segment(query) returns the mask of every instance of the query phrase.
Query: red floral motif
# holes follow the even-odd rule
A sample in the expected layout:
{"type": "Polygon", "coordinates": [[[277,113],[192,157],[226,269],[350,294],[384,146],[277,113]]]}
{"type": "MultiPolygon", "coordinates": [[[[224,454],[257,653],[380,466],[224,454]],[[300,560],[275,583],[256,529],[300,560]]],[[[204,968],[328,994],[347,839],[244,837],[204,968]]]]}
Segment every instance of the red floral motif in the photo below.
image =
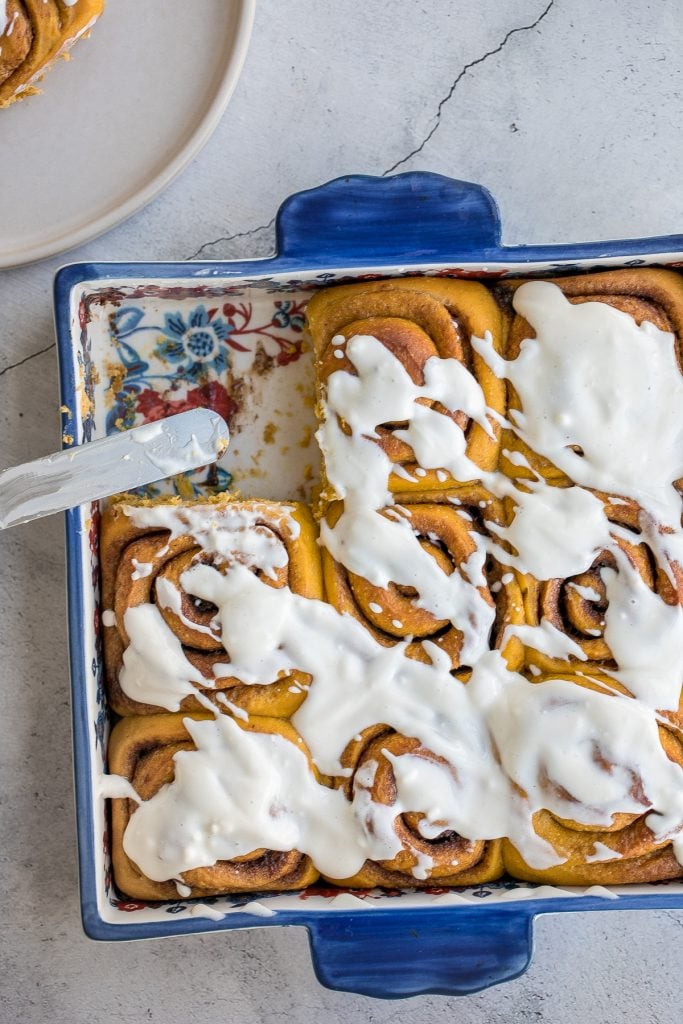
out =
{"type": "MultiPolygon", "coordinates": [[[[313,885],[301,891],[298,895],[299,899],[304,900],[313,897],[333,898],[342,894],[350,894],[360,899],[371,897],[377,895],[376,890],[370,889],[353,889],[341,887],[326,887],[317,885],[313,885]]],[[[393,897],[402,895],[402,890],[396,889],[383,889],[380,895],[385,896],[393,897]]],[[[446,892],[450,890],[445,889],[443,890],[434,890],[434,892],[446,892]]]]}
{"type": "MultiPolygon", "coordinates": [[[[99,544],[100,514],[99,503],[91,503],[91,509],[90,524],[88,538],[91,566],[91,576],[92,584],[96,594],[98,593],[99,583],[99,544]]],[[[99,612],[97,608],[95,610],[95,633],[99,636],[100,629],[99,612]]]]}
{"type": "Polygon", "coordinates": [[[83,297],[79,303],[78,311],[79,325],[82,331],[86,331],[90,320],[89,305],[83,297]]]}
{"type": "Polygon", "coordinates": [[[498,279],[507,276],[511,271],[504,269],[487,271],[479,270],[466,270],[458,268],[450,268],[435,272],[433,276],[438,277],[470,279],[498,279]]]}
{"type": "Polygon", "coordinates": [[[227,345],[239,351],[245,352],[250,350],[252,346],[244,346],[235,340],[237,336],[251,335],[277,346],[275,357],[275,365],[282,366],[294,362],[300,357],[302,349],[302,332],[306,299],[296,302],[290,301],[276,302],[276,309],[269,323],[258,326],[252,322],[253,308],[251,303],[242,303],[236,304],[229,302],[223,303],[222,312],[231,328],[231,332],[226,341],[227,345]],[[299,336],[295,338],[283,337],[280,332],[284,329],[289,329],[299,336]]]}
{"type": "Polygon", "coordinates": [[[276,365],[281,366],[287,365],[298,360],[301,354],[300,341],[290,341],[280,338],[278,342],[280,349],[275,359],[276,365]]]}
{"type": "Polygon", "coordinates": [[[136,396],[136,411],[148,422],[155,421],[167,416],[197,408],[209,408],[220,414],[229,425],[239,406],[221,383],[214,381],[188,391],[185,397],[180,399],[169,399],[148,387],[136,396]]]}
{"type": "Polygon", "coordinates": [[[126,912],[134,912],[140,910],[147,909],[147,904],[142,902],[130,901],[119,901],[115,900],[111,902],[117,909],[126,912]]]}
{"type": "Polygon", "coordinates": [[[347,892],[351,892],[360,898],[369,895],[370,890],[354,890],[344,889],[340,887],[326,887],[314,885],[306,888],[299,893],[299,899],[304,900],[313,897],[320,897],[331,898],[337,896],[341,893],[347,892]]]}
{"type": "Polygon", "coordinates": [[[100,514],[99,503],[91,503],[90,525],[88,541],[91,554],[98,558],[99,550],[99,540],[100,514]]]}

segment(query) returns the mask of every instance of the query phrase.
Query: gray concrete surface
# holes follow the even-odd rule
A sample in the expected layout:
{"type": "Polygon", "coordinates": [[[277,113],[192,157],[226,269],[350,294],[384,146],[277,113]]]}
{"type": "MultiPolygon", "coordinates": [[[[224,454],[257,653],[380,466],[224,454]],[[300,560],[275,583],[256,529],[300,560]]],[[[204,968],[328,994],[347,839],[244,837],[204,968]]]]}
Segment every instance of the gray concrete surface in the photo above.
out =
{"type": "MultiPolygon", "coordinates": [[[[284,196],[345,172],[382,173],[391,169],[429,169],[482,182],[492,190],[502,209],[506,242],[557,241],[664,233],[683,230],[681,62],[683,18],[678,0],[523,0],[301,0],[295,3],[260,0],[250,53],[232,104],[208,147],[165,194],[129,222],[71,255],[75,258],[185,259],[191,256],[240,257],[266,254],[273,246],[272,217],[284,196]]],[[[84,938],[79,922],[72,798],[62,523],[49,520],[0,536],[0,900],[0,1021],[65,1024],[157,1021],[166,1024],[279,1021],[458,1022],[679,1022],[682,1008],[683,914],[674,912],[581,914],[540,920],[534,964],[524,978],[469,998],[420,997],[399,1005],[324,991],[313,976],[304,932],[275,930],[136,944],[97,945],[84,938]]],[[[64,258],[0,275],[0,429],[3,465],[45,454],[59,443],[57,381],[49,292],[52,272],[64,258]]]]}

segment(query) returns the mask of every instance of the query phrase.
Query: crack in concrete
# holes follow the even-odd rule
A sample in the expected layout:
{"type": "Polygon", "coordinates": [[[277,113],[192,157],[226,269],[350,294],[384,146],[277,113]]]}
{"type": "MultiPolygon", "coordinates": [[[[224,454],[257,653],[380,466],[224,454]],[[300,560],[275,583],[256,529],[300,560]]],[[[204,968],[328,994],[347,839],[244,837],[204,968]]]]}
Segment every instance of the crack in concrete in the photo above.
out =
{"type": "MultiPolygon", "coordinates": [[[[443,110],[454,94],[459,84],[469,71],[503,50],[511,38],[516,34],[533,30],[545,19],[554,5],[556,0],[550,0],[543,12],[531,23],[516,27],[508,31],[500,43],[493,49],[465,65],[456,76],[448,92],[441,100],[438,105],[434,124],[420,144],[386,170],[382,172],[381,176],[387,176],[421,152],[434,135],[440,124],[443,110]]],[[[221,243],[227,243],[237,239],[249,237],[261,231],[269,229],[274,225],[276,219],[274,215],[267,224],[262,225],[226,236],[222,236],[204,243],[190,256],[185,257],[185,261],[192,261],[200,258],[205,250],[221,243]]]]}
{"type": "Polygon", "coordinates": [[[268,223],[245,231],[239,232],[226,236],[221,236],[214,240],[208,241],[204,243],[191,255],[185,258],[185,262],[198,259],[204,250],[219,243],[228,242],[240,238],[248,237],[258,232],[271,228],[276,220],[274,215],[268,223]]]}
{"type": "Polygon", "coordinates": [[[443,110],[454,94],[459,84],[469,71],[503,50],[511,38],[516,34],[526,32],[534,29],[544,20],[554,5],[555,0],[550,0],[546,8],[532,23],[514,28],[508,31],[500,44],[480,57],[464,65],[454,80],[448,92],[441,100],[438,105],[434,124],[420,144],[382,173],[382,176],[387,176],[421,152],[434,135],[440,124],[443,110]]]}
{"type": "Polygon", "coordinates": [[[54,341],[44,348],[35,352],[12,364],[11,364],[0,370],[0,378],[11,370],[23,365],[41,355],[46,353],[51,350],[57,345],[54,341]]]}

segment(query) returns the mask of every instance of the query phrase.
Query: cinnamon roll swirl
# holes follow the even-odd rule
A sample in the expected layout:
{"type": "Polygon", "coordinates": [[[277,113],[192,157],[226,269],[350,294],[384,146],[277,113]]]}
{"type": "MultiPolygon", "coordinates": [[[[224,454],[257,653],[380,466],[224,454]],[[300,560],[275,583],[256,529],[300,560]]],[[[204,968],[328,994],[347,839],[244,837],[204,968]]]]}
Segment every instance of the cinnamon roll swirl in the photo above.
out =
{"type": "MultiPolygon", "coordinates": [[[[490,334],[494,348],[500,352],[503,342],[503,324],[500,309],[483,285],[469,281],[414,278],[340,286],[316,293],[307,306],[307,327],[314,345],[316,374],[320,399],[324,403],[330,377],[342,370],[352,375],[358,372],[349,355],[349,342],[356,336],[374,337],[398,362],[415,386],[425,387],[425,367],[429,360],[457,360],[465,366],[481,387],[488,409],[503,413],[505,387],[471,346],[471,337],[490,334]]],[[[416,493],[426,490],[444,491],[455,483],[452,473],[441,466],[421,465],[405,434],[406,423],[400,415],[389,421],[373,425],[373,438],[387,456],[391,466],[389,490],[416,493]]],[[[428,390],[416,402],[440,414],[457,426],[465,433],[465,455],[479,470],[493,470],[497,464],[499,425],[491,415],[485,423],[476,422],[461,409],[444,405],[437,394],[430,396],[428,390]]],[[[335,498],[334,486],[323,484],[323,498],[335,498]]],[[[349,431],[348,424],[341,422],[342,430],[349,431]]]]}
{"type": "Polygon", "coordinates": [[[604,505],[606,518],[613,531],[613,545],[600,551],[586,570],[564,579],[558,578],[539,581],[527,573],[519,576],[524,603],[526,622],[533,626],[540,626],[545,620],[567,637],[578,650],[564,658],[555,658],[528,645],[525,654],[526,663],[547,672],[566,668],[566,660],[585,673],[599,669],[611,672],[620,667],[609,645],[606,635],[610,615],[607,579],[609,575],[626,573],[636,577],[666,604],[672,606],[683,603],[683,572],[678,564],[673,562],[662,565],[643,533],[641,527],[642,509],[635,501],[598,494],[604,505]]]}
{"type": "MultiPolygon", "coordinates": [[[[276,850],[256,849],[230,860],[221,860],[184,871],[172,880],[153,880],[146,876],[126,852],[126,831],[138,808],[136,801],[130,798],[112,799],[112,860],[117,888],[132,899],[155,900],[174,900],[182,893],[185,897],[198,897],[240,892],[296,890],[304,888],[316,881],[318,874],[309,857],[294,850],[276,850]]],[[[178,755],[196,749],[186,723],[212,720],[210,715],[195,712],[191,716],[171,715],[155,715],[122,719],[112,731],[109,746],[109,767],[111,772],[129,781],[141,801],[148,801],[174,781],[179,764],[178,755]]],[[[234,720],[241,730],[280,737],[306,753],[300,737],[289,723],[274,719],[252,717],[248,721],[234,720]]],[[[309,757],[310,771],[317,778],[316,770],[309,757]]],[[[218,833],[222,825],[218,821],[213,829],[218,833]]],[[[240,787],[240,778],[234,778],[235,787],[240,787]]],[[[186,842],[192,842],[192,837],[186,836],[186,842]]]]}
{"type": "MultiPolygon", "coordinates": [[[[301,504],[216,499],[205,503],[115,504],[103,513],[101,530],[101,558],[105,664],[110,704],[120,715],[151,714],[162,710],[200,710],[207,700],[224,706],[226,702],[249,713],[287,718],[302,702],[310,678],[295,671],[265,685],[246,685],[230,674],[230,657],[222,643],[216,607],[195,597],[185,586],[186,572],[202,562],[224,571],[236,561],[245,564],[270,587],[285,587],[305,597],[322,599],[322,581],[315,526],[309,510],[301,504]],[[177,656],[172,666],[158,665],[154,691],[137,693],[127,683],[126,666],[139,653],[130,647],[132,621],[141,608],[154,618],[155,635],[177,656]],[[186,695],[173,688],[183,667],[188,681],[186,695]]],[[[154,637],[149,633],[142,646],[154,647],[154,637]]]]}
{"type": "MultiPolygon", "coordinates": [[[[494,880],[502,875],[501,841],[470,840],[460,835],[443,821],[431,820],[424,811],[411,808],[400,800],[396,777],[397,766],[407,758],[418,759],[452,780],[457,778],[456,769],[445,760],[423,747],[418,739],[404,736],[384,725],[377,725],[367,729],[348,745],[342,757],[342,764],[350,773],[342,785],[347,797],[359,806],[357,812],[368,835],[393,844],[399,849],[389,860],[367,860],[353,877],[329,880],[355,889],[379,886],[394,888],[464,885],[474,885],[494,880]]],[[[424,792],[423,797],[428,803],[431,795],[424,792]]]]}
{"type": "MultiPolygon", "coordinates": [[[[652,803],[649,787],[654,760],[652,748],[644,759],[636,748],[643,732],[652,726],[645,718],[629,721],[632,712],[637,712],[638,705],[615,679],[598,672],[590,679],[566,672],[560,674],[543,674],[533,680],[537,687],[568,683],[575,687],[578,701],[586,691],[599,694],[598,700],[614,703],[613,721],[621,721],[623,736],[620,744],[599,728],[584,737],[581,723],[573,732],[563,729],[563,750],[540,761],[540,784],[545,794],[544,807],[533,814],[532,826],[536,836],[546,845],[556,863],[541,868],[511,839],[503,840],[503,857],[506,871],[515,879],[557,885],[614,885],[649,882],[683,877],[683,866],[674,849],[678,825],[668,832],[662,825],[660,809],[652,803]],[[582,763],[584,742],[590,744],[592,781],[585,782],[586,762],[582,763]],[[574,756],[574,770],[559,777],[557,765],[574,756]],[[632,728],[633,742],[628,740],[632,728]]],[[[683,715],[679,712],[662,718],[653,739],[663,761],[683,769],[683,715]]],[[[572,702],[566,689],[555,703],[555,709],[572,702]]],[[[667,785],[680,786],[681,773],[674,770],[667,785]]],[[[554,711],[552,699],[546,705],[544,728],[549,729],[547,718],[554,711]]]]}
{"type": "MultiPolygon", "coordinates": [[[[504,506],[477,484],[451,492],[450,496],[457,504],[445,501],[390,506],[376,513],[388,519],[402,519],[411,529],[416,545],[431,558],[445,575],[460,574],[468,583],[467,562],[481,552],[482,577],[476,588],[480,597],[492,610],[487,641],[489,649],[500,648],[510,667],[518,668],[522,660],[522,646],[517,637],[505,637],[506,626],[524,623],[523,601],[517,575],[480,551],[487,521],[501,521],[504,506]]],[[[461,622],[456,615],[440,617],[421,605],[419,584],[413,586],[390,583],[386,586],[376,584],[337,561],[325,546],[323,537],[322,560],[327,599],[338,611],[349,614],[362,623],[381,645],[391,646],[408,639],[407,655],[422,661],[431,660],[423,643],[432,642],[449,656],[453,670],[461,672],[470,666],[461,658],[465,634],[473,627],[466,615],[461,622]]],[[[334,529],[342,513],[343,503],[331,505],[326,518],[327,525],[334,529]]]]}
{"type": "MultiPolygon", "coordinates": [[[[575,305],[590,302],[603,303],[628,315],[639,325],[646,322],[665,332],[673,333],[679,369],[683,372],[683,280],[679,274],[667,270],[644,268],[626,268],[584,275],[553,279],[551,283],[560,288],[570,303],[575,305]]],[[[501,440],[500,471],[513,478],[530,479],[539,474],[549,483],[566,487],[571,482],[568,476],[541,454],[533,451],[514,430],[504,429],[501,440]]],[[[496,293],[507,311],[508,325],[506,344],[506,359],[513,360],[519,357],[523,340],[536,337],[534,330],[525,318],[512,308],[511,301],[515,293],[526,281],[500,282],[496,287],[496,293]]],[[[508,381],[507,407],[511,410],[521,410],[521,404],[514,387],[508,381]]],[[[628,360],[628,352],[624,351],[623,358],[628,360]]]]}

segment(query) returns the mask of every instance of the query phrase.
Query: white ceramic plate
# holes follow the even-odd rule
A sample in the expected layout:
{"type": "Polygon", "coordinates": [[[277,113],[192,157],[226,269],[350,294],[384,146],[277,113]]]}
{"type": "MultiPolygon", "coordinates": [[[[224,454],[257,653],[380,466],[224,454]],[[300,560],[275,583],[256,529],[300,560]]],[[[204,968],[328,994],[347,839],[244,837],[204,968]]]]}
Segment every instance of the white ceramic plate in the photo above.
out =
{"type": "Polygon", "coordinates": [[[190,161],[212,134],[236,85],[246,53],[253,20],[254,0],[108,0],[107,9],[90,37],[76,43],[69,62],[59,62],[42,82],[43,95],[26,99],[0,112],[0,269],[41,259],[79,245],[117,224],[154,198],[190,161]]]}

